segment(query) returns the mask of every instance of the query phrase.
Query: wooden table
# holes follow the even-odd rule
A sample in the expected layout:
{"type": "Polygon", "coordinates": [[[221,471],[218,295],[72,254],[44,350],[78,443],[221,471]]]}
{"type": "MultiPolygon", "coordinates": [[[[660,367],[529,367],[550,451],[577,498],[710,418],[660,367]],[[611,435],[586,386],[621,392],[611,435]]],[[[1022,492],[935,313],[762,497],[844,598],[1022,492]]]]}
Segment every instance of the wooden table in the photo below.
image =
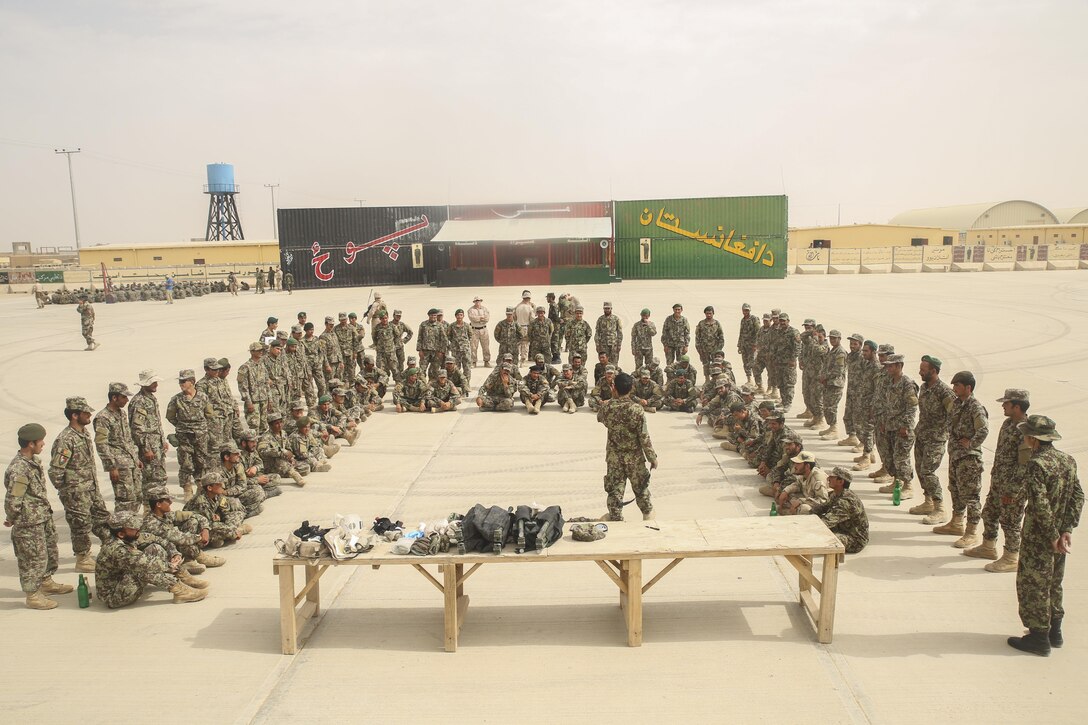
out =
{"type": "Polygon", "coordinates": [[[320,612],[320,579],[330,566],[412,566],[444,595],[445,651],[455,652],[470,598],[464,592],[465,581],[484,564],[516,564],[593,561],[618,588],[629,646],[641,646],[643,633],[643,595],[684,559],[698,558],[782,556],[798,570],[799,601],[814,623],[819,643],[832,642],[838,567],[844,556],[844,546],[816,516],[799,516],[712,520],[609,523],[607,538],[593,542],[573,542],[568,530],[560,541],[544,551],[515,554],[510,546],[501,554],[471,553],[464,556],[445,554],[423,557],[393,554],[384,540],[370,552],[350,560],[321,559],[317,561],[279,557],[273,559],[273,573],[279,576],[282,652],[295,655],[300,645],[300,633],[306,622],[320,612]],[[643,584],[643,562],[647,560],[670,560],[643,584]],[[303,567],[305,584],[296,592],[295,567],[303,567]],[[822,556],[822,573],[818,576],[812,562],[822,556]],[[437,576],[426,567],[437,566],[437,576]]]}

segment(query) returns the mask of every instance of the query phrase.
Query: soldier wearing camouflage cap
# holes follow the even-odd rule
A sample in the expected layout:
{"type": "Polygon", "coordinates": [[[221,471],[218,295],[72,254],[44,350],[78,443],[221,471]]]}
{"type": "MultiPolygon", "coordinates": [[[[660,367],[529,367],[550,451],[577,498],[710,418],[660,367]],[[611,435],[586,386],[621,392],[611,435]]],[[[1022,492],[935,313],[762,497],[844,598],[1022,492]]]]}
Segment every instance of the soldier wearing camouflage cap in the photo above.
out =
{"type": "Polygon", "coordinates": [[[426,412],[426,401],[428,394],[428,383],[422,379],[422,371],[418,368],[413,367],[405,370],[405,380],[396,386],[393,393],[393,399],[397,413],[412,412],[426,412]]]}
{"type": "Polygon", "coordinates": [[[837,445],[851,447],[857,447],[861,445],[861,441],[858,435],[858,422],[857,418],[858,394],[862,386],[860,378],[863,360],[861,349],[864,342],[864,336],[856,332],[847,337],[848,349],[846,357],[846,399],[842,422],[846,435],[844,439],[837,441],[837,445]]]}
{"type": "Polygon", "coordinates": [[[156,543],[163,547],[171,558],[180,555],[182,561],[178,569],[179,579],[198,588],[207,588],[207,583],[189,578],[187,574],[200,574],[208,567],[220,567],[226,561],[203,550],[210,540],[210,524],[202,515],[189,511],[174,511],[172,507],[173,501],[165,485],[151,487],[146,494],[147,513],[143,518],[139,541],[142,548],[145,544],[156,543]]]}
{"type": "Polygon", "coordinates": [[[618,361],[622,346],[623,339],[622,324],[619,318],[613,314],[613,303],[605,301],[602,314],[597,320],[594,332],[594,339],[596,351],[598,356],[603,353],[607,355],[607,362],[618,366],[618,361]]]}
{"type": "Polygon", "coordinates": [[[896,485],[900,485],[900,495],[904,500],[913,496],[913,488],[911,482],[913,478],[912,453],[915,440],[915,426],[918,402],[918,385],[904,373],[904,359],[903,355],[889,354],[882,363],[888,379],[883,388],[883,405],[879,425],[883,424],[883,434],[877,437],[884,440],[882,459],[888,482],[877,491],[884,493],[894,493],[896,485]]]}
{"type": "Polygon", "coordinates": [[[516,358],[518,354],[518,344],[521,337],[521,333],[514,316],[515,308],[511,306],[505,309],[505,318],[497,323],[494,330],[494,338],[498,344],[498,358],[501,362],[504,355],[509,354],[516,358]]]}
{"type": "Polygon", "coordinates": [[[240,366],[237,377],[237,385],[248,427],[260,434],[267,430],[267,416],[272,410],[270,399],[270,384],[268,371],[263,362],[264,346],[258,342],[249,345],[250,359],[240,366]]]}
{"type": "Polygon", "coordinates": [[[169,446],[162,428],[160,410],[155,394],[162,379],[152,370],[146,369],[139,373],[137,384],[140,390],[130,399],[128,406],[128,416],[133,440],[138,450],[138,458],[143,466],[141,473],[141,486],[143,495],[151,486],[166,485],[165,456],[169,446]]]}
{"type": "Polygon", "coordinates": [[[189,368],[179,372],[178,379],[180,391],[169,400],[165,419],[175,427],[175,437],[178,443],[176,450],[179,464],[179,481],[182,485],[186,501],[194,494],[193,479],[198,478],[214,464],[215,458],[209,433],[209,420],[215,417],[215,411],[209,397],[195,388],[195,372],[189,368]]]}
{"type": "Polygon", "coordinates": [[[976,545],[979,539],[978,529],[981,518],[981,504],[982,446],[989,432],[987,410],[975,396],[976,379],[970,371],[959,371],[951,378],[952,389],[957,398],[949,421],[948,470],[948,484],[952,500],[952,520],[946,524],[933,529],[934,533],[957,535],[961,537],[952,545],[957,548],[967,548],[976,545]]]}
{"type": "Polygon", "coordinates": [[[573,318],[565,327],[564,331],[565,341],[568,353],[568,361],[573,365],[575,354],[580,355],[584,363],[587,359],[588,342],[592,339],[593,329],[584,318],[584,309],[579,305],[574,308],[573,318]]]}
{"type": "Polygon", "coordinates": [[[528,348],[527,352],[528,356],[527,361],[531,361],[537,355],[543,355],[546,361],[551,359],[552,337],[557,332],[554,324],[547,316],[547,308],[538,305],[534,311],[535,316],[530,322],[527,329],[528,348]]]}
{"type": "Polygon", "coordinates": [[[847,381],[847,352],[841,345],[841,331],[832,328],[827,335],[831,346],[826,353],[823,369],[819,379],[819,391],[821,408],[828,428],[819,431],[823,440],[837,439],[839,435],[838,418],[838,409],[847,381]]]}
{"type": "Polygon", "coordinates": [[[927,516],[922,522],[931,525],[944,522],[946,518],[943,501],[943,494],[937,472],[944,457],[947,444],[949,426],[956,398],[952,390],[940,377],[942,360],[930,355],[923,355],[919,364],[919,377],[921,381],[918,396],[918,418],[915,428],[914,462],[917,474],[924,496],[924,502],[908,510],[910,514],[927,516]]]}
{"type": "Polygon", "coordinates": [[[481,410],[492,411],[509,411],[513,409],[515,394],[518,390],[518,385],[511,372],[515,369],[512,362],[505,362],[498,366],[479,389],[475,402],[481,410]]]}
{"type": "Polygon", "coordinates": [[[95,312],[93,307],[84,295],[81,299],[76,309],[80,316],[81,326],[81,333],[87,344],[86,351],[93,351],[100,345],[93,339],[93,334],[95,319],[95,312]]]}
{"type": "Polygon", "coordinates": [[[811,513],[819,517],[832,533],[840,540],[848,554],[860,553],[869,541],[869,524],[865,508],[861,500],[850,488],[852,480],[851,472],[842,467],[834,467],[826,479],[831,492],[827,501],[813,508],[811,513]]]}
{"type": "Polygon", "coordinates": [[[465,311],[459,308],[455,313],[455,321],[448,326],[447,337],[448,342],[447,353],[444,357],[443,368],[445,364],[445,358],[453,357],[456,363],[460,368],[466,381],[470,380],[473,366],[472,357],[472,349],[473,329],[465,318],[465,311]]]}
{"type": "Polygon", "coordinates": [[[704,376],[709,376],[709,369],[715,353],[724,350],[724,334],[721,324],[714,317],[715,311],[713,306],[708,305],[704,309],[704,318],[696,325],[695,336],[695,346],[699,356],[704,376]]]}
{"type": "Polygon", "coordinates": [[[657,334],[656,325],[650,320],[651,312],[648,308],[643,308],[640,313],[640,319],[634,323],[631,332],[631,346],[636,371],[646,365],[653,356],[653,339],[657,334]]]}
{"type": "Polygon", "coordinates": [[[690,342],[690,325],[687,318],[683,316],[683,305],[677,302],[672,307],[672,314],[664,319],[661,335],[661,341],[664,348],[664,355],[665,365],[669,365],[679,359],[680,355],[687,353],[690,342]]]}
{"type": "Polygon", "coordinates": [[[631,399],[642,407],[646,413],[655,413],[663,405],[664,397],[664,391],[653,381],[648,368],[643,367],[638,372],[631,395],[631,399]]]}
{"type": "Polygon", "coordinates": [[[108,473],[115,495],[115,510],[138,511],[142,501],[142,481],[138,479],[138,469],[142,468],[138,449],[134,442],[128,414],[123,410],[132,394],[125,383],[109,383],[107,394],[109,403],[93,418],[96,448],[104,470],[108,473]]]}
{"type": "Polygon", "coordinates": [[[751,306],[747,303],[743,303],[741,307],[742,316],[739,322],[738,329],[737,351],[741,358],[743,367],[746,377],[746,382],[752,383],[755,368],[758,332],[760,328],[760,322],[751,312],[751,306]]]}
{"type": "Polygon", "coordinates": [[[241,462],[241,451],[233,441],[229,441],[220,446],[218,452],[219,470],[224,480],[224,495],[236,499],[245,511],[246,519],[261,514],[265,497],[263,489],[256,481],[250,481],[246,475],[241,462]]]}
{"type": "MultiPolygon", "coordinates": [[[[611,400],[615,396],[614,381],[617,371],[616,366],[609,364],[604,364],[602,374],[596,385],[590,391],[588,397],[588,405],[591,411],[597,411],[605,401],[611,400]]],[[[601,353],[602,360],[607,357],[607,353],[601,353]]]]}
{"type": "Polygon", "coordinates": [[[557,401],[561,409],[565,412],[571,414],[575,413],[580,406],[584,404],[587,391],[587,385],[585,376],[579,377],[575,376],[573,366],[566,362],[562,367],[561,373],[555,384],[557,401]]]}

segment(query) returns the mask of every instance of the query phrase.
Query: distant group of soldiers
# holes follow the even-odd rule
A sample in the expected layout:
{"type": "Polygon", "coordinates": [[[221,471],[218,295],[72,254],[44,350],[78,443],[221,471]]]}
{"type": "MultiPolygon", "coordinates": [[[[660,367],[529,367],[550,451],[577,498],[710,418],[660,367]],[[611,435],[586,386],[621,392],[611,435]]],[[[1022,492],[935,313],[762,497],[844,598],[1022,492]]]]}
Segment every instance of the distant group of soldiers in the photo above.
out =
{"type": "MultiPolygon", "coordinates": [[[[110,286],[109,290],[99,288],[91,289],[82,288],[57,290],[51,293],[45,292],[37,282],[32,292],[38,307],[42,308],[49,304],[57,305],[78,304],[85,299],[92,303],[107,303],[141,301],[168,301],[168,285],[165,281],[154,283],[150,282],[141,284],[135,283],[110,286]]],[[[185,280],[173,283],[172,295],[173,299],[182,299],[229,291],[226,281],[216,280],[210,282],[185,280]]]]}

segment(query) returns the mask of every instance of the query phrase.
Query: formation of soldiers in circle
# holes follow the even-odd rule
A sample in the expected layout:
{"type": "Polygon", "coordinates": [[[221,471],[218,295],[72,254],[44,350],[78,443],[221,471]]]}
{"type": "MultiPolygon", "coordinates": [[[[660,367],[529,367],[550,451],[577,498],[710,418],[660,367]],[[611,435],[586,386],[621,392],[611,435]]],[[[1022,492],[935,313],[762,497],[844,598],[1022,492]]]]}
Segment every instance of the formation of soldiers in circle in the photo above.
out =
{"type": "MultiPolygon", "coordinates": [[[[511,411],[519,401],[534,416],[549,402],[569,414],[586,404],[609,429],[606,518],[622,519],[622,496],[629,480],[645,518],[653,517],[643,462],[658,464],[643,419],[658,410],[695,413],[697,426],[706,419],[722,448],[742,456],[763,480],[758,491],[772,499],[772,514],[818,516],[852,554],[868,544],[869,525],[864,506],[851,487],[854,478],[881,461],[869,475],[896,503],[913,498],[916,472],[924,501],[908,510],[937,534],[957,536],[953,544],[968,556],[989,560],[987,572],[1016,572],[1020,616],[1029,633],[1008,639],[1011,646],[1043,656],[1061,644],[1063,564],[1084,502],[1074,459],[1052,445],[1061,438],[1052,419],[1029,413],[1030,393],[1009,388],[999,400],[1003,413],[985,504],[981,501],[982,445],[989,433],[988,412],[974,394],[977,380],[966,370],[943,382],[940,359],[926,354],[919,363],[920,386],[904,372],[904,356],[855,332],[846,338],[808,318],[798,331],[787,313],[775,309],[759,318],[743,303],[736,348],[747,381],[740,386],[725,355],[725,335],[712,306],[706,306],[693,334],[679,302],[662,324],[663,362],[655,353],[656,326],[645,308],[628,336],[636,372],[628,378],[618,364],[625,334],[608,301],[591,329],[575,296],[548,294],[548,305],[533,305],[529,291],[494,326],[480,296],[448,322],[436,307],[416,329],[415,356],[404,352],[414,333],[378,294],[366,313],[374,355],[367,353],[365,326],[354,312],[325,317],[321,334],[303,311],[288,333],[270,316],[237,375],[238,399],[226,383],[232,364],[225,358],[204,359],[204,377],[183,369],[165,414],[175,433],[165,435],[155,394],[161,379],[152,370],[141,371],[135,394],[124,383],[110,383],[107,406],[95,415],[85,398],[68,398],[64,413],[69,422],[52,444],[48,469],[71,529],[77,572],[95,572],[98,596],[111,608],[134,603],[148,584],[171,591],[178,602],[203,600],[209,584],[195,575],[226,562],[208,551],[235,542],[252,531],[245,519],[260,513],[264,500],[279,494],[281,480],[304,486],[310,473],[330,471],[329,459],[359,438],[359,425],[384,408],[389,391],[395,412],[454,412],[470,394],[473,367],[491,368],[490,340],[497,342],[496,366],[478,387],[473,401],[483,411],[511,411]],[[804,411],[795,417],[811,434],[857,453],[852,464],[826,469],[787,422],[800,370],[804,411]],[[165,455],[175,447],[185,508],[175,512],[166,485],[165,455]],[[109,513],[98,490],[95,451],[114,488],[115,512],[109,513]],[[947,451],[950,507],[936,473],[947,451]],[[591,340],[598,355],[591,386],[586,357],[591,340]],[[91,554],[91,533],[103,542],[97,557],[91,554]],[[697,369],[687,353],[693,342],[701,364],[697,369]],[[1003,553],[996,551],[999,529],[1005,536],[1003,553]]],[[[5,508],[29,608],[57,607],[49,596],[73,590],[51,579],[57,568],[57,544],[40,461],[46,430],[37,423],[19,428],[20,452],[7,468],[5,508]]]]}

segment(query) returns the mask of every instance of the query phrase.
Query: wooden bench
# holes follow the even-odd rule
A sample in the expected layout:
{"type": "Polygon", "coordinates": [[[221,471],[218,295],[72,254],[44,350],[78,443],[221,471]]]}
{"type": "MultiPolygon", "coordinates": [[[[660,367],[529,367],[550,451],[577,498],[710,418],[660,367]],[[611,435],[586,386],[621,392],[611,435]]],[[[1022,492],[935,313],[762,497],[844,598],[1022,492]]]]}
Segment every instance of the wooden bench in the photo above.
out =
{"type": "Polygon", "coordinates": [[[384,540],[371,551],[352,560],[321,559],[317,561],[279,557],[273,559],[273,573],[279,576],[282,652],[295,655],[300,645],[300,634],[307,621],[320,613],[320,579],[330,566],[412,566],[444,595],[445,651],[455,652],[470,598],[464,593],[465,581],[484,564],[519,564],[593,561],[618,588],[630,646],[641,646],[643,633],[643,595],[684,559],[698,558],[782,556],[797,569],[800,602],[812,620],[820,643],[832,642],[838,567],[844,556],[844,546],[814,515],[716,520],[635,522],[609,523],[607,538],[593,542],[573,542],[568,529],[561,541],[541,552],[514,553],[511,546],[501,554],[471,553],[464,556],[449,554],[423,557],[393,554],[384,540]],[[647,560],[670,560],[644,584],[643,563],[647,560]],[[304,569],[304,586],[296,592],[295,567],[304,569]],[[823,557],[821,575],[817,575],[813,562],[815,557],[823,557]],[[437,575],[431,573],[427,566],[437,566],[437,575]]]}

